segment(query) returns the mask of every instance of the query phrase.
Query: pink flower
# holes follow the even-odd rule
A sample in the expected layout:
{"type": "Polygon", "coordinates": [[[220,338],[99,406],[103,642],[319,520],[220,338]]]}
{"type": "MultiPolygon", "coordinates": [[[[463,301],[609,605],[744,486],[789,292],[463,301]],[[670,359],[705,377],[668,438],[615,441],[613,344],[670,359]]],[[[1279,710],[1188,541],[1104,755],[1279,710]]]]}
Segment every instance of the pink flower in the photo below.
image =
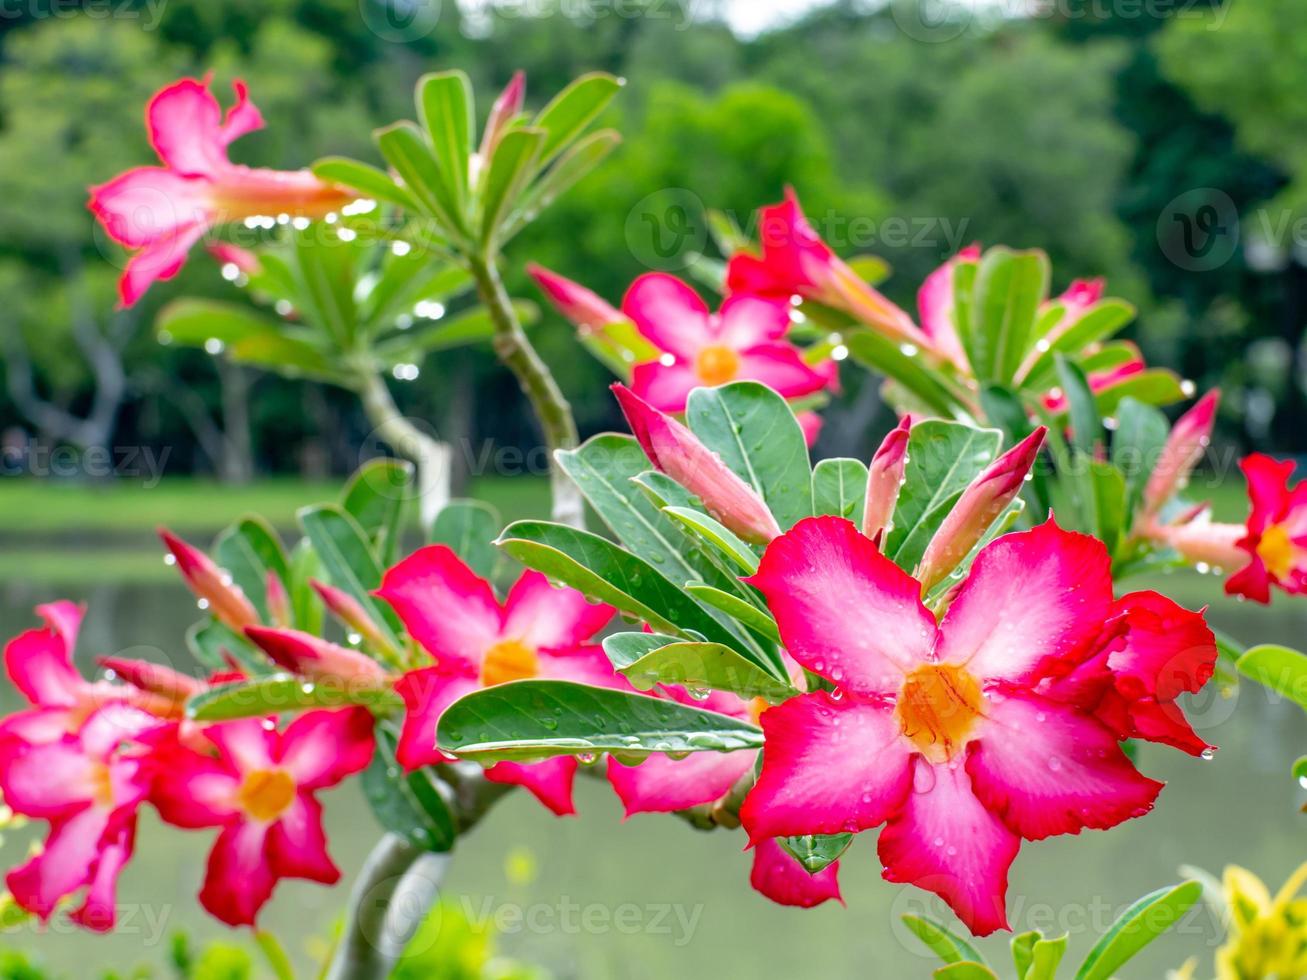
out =
{"type": "Polygon", "coordinates": [[[727,282],[728,292],[768,296],[784,302],[797,295],[844,311],[900,343],[909,343],[926,350],[933,350],[928,338],[912,321],[911,317],[870,286],[831,250],[806,220],[794,190],[787,187],[785,201],[760,211],[760,232],[761,258],[743,252],[733,256],[728,265],[727,282]]]}
{"type": "Polygon", "coordinates": [[[611,324],[624,321],[626,317],[609,303],[588,288],[531,262],[527,267],[527,271],[557,310],[584,334],[601,334],[611,324]]]}
{"type": "Polygon", "coordinates": [[[1263,603],[1270,603],[1270,586],[1275,585],[1287,593],[1300,594],[1307,592],[1307,480],[1290,487],[1290,482],[1296,468],[1292,461],[1278,461],[1260,454],[1252,454],[1240,462],[1248,483],[1251,509],[1244,536],[1238,540],[1237,547],[1245,553],[1248,564],[1227,581],[1226,591],[1263,603]]]}
{"type": "Polygon", "coordinates": [[[1148,481],[1144,495],[1144,509],[1146,515],[1156,514],[1185,483],[1209,445],[1220,401],[1219,388],[1209,392],[1176,422],[1148,481]]]}
{"type": "Polygon", "coordinates": [[[998,539],[981,551],[941,623],[920,603],[922,585],[888,560],[849,521],[823,516],[802,521],[768,547],[752,583],[762,591],[793,659],[838,688],[796,696],[761,715],[766,744],[761,775],[740,813],[752,842],[785,836],[863,831],[885,823],[878,849],[887,880],[916,884],[943,897],[975,934],[1007,927],[1004,903],[1008,870],[1022,839],[1037,840],[1086,828],[1105,829],[1150,810],[1162,785],[1140,775],[1117,745],[1118,736],[1092,715],[1097,702],[1051,698],[1041,686],[1097,655],[1104,624],[1115,614],[1110,557],[1101,542],[1048,524],[998,539]]]}
{"type": "Polygon", "coordinates": [[[17,904],[46,921],[62,899],[86,888],[84,902],[70,917],[88,930],[107,931],[114,926],[117,876],[132,854],[137,808],[149,792],[150,778],[140,754],[119,746],[158,724],[158,719],[125,704],[114,702],[93,712],[77,732],[35,744],[8,744],[0,768],[0,785],[6,803],[18,814],[50,821],[50,833],[41,852],[7,875],[6,883],[17,904]]]}
{"type": "Polygon", "coordinates": [[[206,79],[184,78],[161,90],[151,99],[146,114],[150,141],[164,166],[135,168],[90,191],[89,207],[115,241],[134,251],[120,280],[121,306],[133,305],[154,281],[170,279],[180,270],[191,247],[213,226],[253,217],[286,214],[320,218],[352,200],[352,193],[320,181],[307,170],[286,172],[231,164],[226,148],[237,138],[265,125],[261,114],[248,99],[244,82],[234,82],[236,101],[224,118],[206,79]]]}
{"type": "Polygon", "coordinates": [[[631,385],[639,396],[665,412],[684,412],[689,393],[696,387],[715,387],[738,379],[763,382],[788,399],[820,392],[832,382],[831,370],[819,371],[805,363],[798,348],[783,340],[791,325],[789,301],[741,293],[728,297],[717,314],[712,314],[700,296],[682,281],[662,273],[650,273],[634,281],[623,302],[622,311],[635,324],[639,333],[664,353],[659,359],[634,366],[631,385]]]}
{"type": "MultiPolygon", "coordinates": [[[[544,575],[528,570],[518,579],[501,606],[491,585],[472,571],[448,547],[437,545],[423,548],[387,571],[376,594],[393,606],[411,636],[434,658],[435,665],[407,673],[395,686],[408,708],[397,750],[397,759],[407,770],[451,760],[436,748],[438,719],[450,704],[472,691],[515,680],[539,677],[609,687],[621,685],[601,648],[588,643],[616,614],[611,606],[588,602],[579,591],[552,587],[544,575]]],[[[491,781],[522,785],[558,815],[574,813],[571,790],[578,762],[567,756],[532,764],[501,762],[486,772],[491,781]]]]}
{"type": "Polygon", "coordinates": [[[969,362],[961,341],[955,320],[954,278],[958,264],[977,264],[981,256],[980,246],[974,244],[962,250],[933,271],[924,281],[918,293],[918,312],[922,329],[936,349],[963,372],[969,372],[969,362]]]}
{"type": "Polygon", "coordinates": [[[210,750],[202,753],[178,744],[160,746],[151,758],[157,772],[150,798],[165,821],[186,829],[222,828],[210,856],[200,899],[205,909],[229,926],[252,925],[281,878],[298,878],[333,885],[341,875],[329,857],[317,793],[366,768],[373,754],[372,715],[361,707],[334,711],[312,711],[299,716],[282,733],[261,719],[246,719],[207,726],[203,733],[210,750]]]}
{"type": "Polygon", "coordinates": [[[865,498],[865,506],[862,530],[865,536],[877,541],[881,534],[889,530],[904,479],[908,457],[908,446],[912,421],[910,416],[904,416],[899,425],[887,435],[871,461],[865,498]]]}
{"type": "Polygon", "coordinates": [[[839,861],[834,862],[815,874],[809,873],[777,840],[761,840],[753,849],[754,855],[750,881],[754,889],[778,904],[803,908],[811,908],[833,899],[843,904],[838,881],[839,861]]]}
{"type": "Polygon", "coordinates": [[[345,691],[374,690],[385,686],[389,680],[388,674],[378,662],[363,654],[298,630],[261,627],[247,627],[244,634],[282,668],[321,684],[338,685],[345,691]]]}
{"type": "Polygon", "coordinates": [[[520,70],[515,72],[510,81],[493,104],[485,126],[478,155],[480,167],[486,168],[499,142],[517,116],[522,112],[526,89],[526,73],[520,70]]]}
{"type": "Polygon", "coordinates": [[[612,388],[634,435],[653,466],[671,477],[699,498],[710,515],[736,534],[749,541],[765,543],[782,532],[762,498],[686,427],[669,416],[659,411],[621,384],[614,384],[612,388]]]}
{"type": "Polygon", "coordinates": [[[358,634],[366,644],[380,651],[392,651],[393,645],[381,628],[357,600],[344,591],[314,579],[310,579],[310,584],[322,600],[328,611],[349,630],[358,634]]]}
{"type": "Polygon", "coordinates": [[[160,529],[159,533],[184,580],[200,601],[202,608],[208,609],[216,619],[238,633],[248,626],[259,624],[258,613],[228,572],[220,568],[202,551],[164,529],[160,529]]]}

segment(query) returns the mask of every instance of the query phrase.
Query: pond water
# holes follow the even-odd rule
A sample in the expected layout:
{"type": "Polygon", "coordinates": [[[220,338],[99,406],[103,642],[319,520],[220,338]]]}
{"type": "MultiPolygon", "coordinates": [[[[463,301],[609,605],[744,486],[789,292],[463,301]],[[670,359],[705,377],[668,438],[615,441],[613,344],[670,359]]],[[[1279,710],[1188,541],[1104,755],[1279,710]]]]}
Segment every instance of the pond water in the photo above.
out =
{"type": "MultiPolygon", "coordinates": [[[[499,939],[503,952],[546,966],[560,976],[585,978],[740,977],[916,978],[929,976],[932,965],[897,923],[901,913],[939,908],[921,892],[881,882],[872,833],[857,841],[842,862],[845,909],[833,903],[807,912],[774,906],[751,891],[742,834],[700,833],[673,819],[649,815],[623,822],[616,798],[600,780],[580,780],[577,819],[555,819],[524,794],[512,794],[458,849],[445,891],[474,917],[499,915],[511,930],[499,939]]],[[[1014,927],[1071,933],[1071,957],[1078,959],[1122,907],[1147,891],[1178,880],[1178,866],[1191,863],[1218,872],[1226,863],[1241,863],[1266,878],[1273,888],[1305,857],[1303,792],[1288,776],[1292,761],[1307,752],[1307,721],[1300,710],[1249,684],[1233,697],[1205,696],[1190,709],[1202,732],[1221,749],[1209,763],[1152,745],[1140,749],[1141,769],[1169,783],[1154,813],[1113,830],[1025,845],[1013,869],[1008,905],[1014,927]]],[[[110,937],[88,936],[54,922],[44,933],[29,927],[4,937],[4,944],[38,951],[48,964],[74,980],[97,976],[99,970],[166,961],[168,936],[182,928],[201,938],[225,935],[195,901],[212,832],[185,833],[142,819],[135,859],[121,880],[122,931],[110,937]]],[[[90,602],[77,660],[87,671],[93,655],[109,652],[184,663],[183,631],[195,616],[195,604],[178,585],[124,585],[52,588],[0,583],[0,638],[32,625],[31,606],[62,596],[90,602]]],[[[283,882],[261,923],[281,935],[305,974],[343,903],[349,883],[379,831],[356,789],[346,786],[325,797],[331,850],[348,879],[336,890],[299,882],[283,882]]],[[[1215,598],[1217,583],[1175,579],[1193,606],[1211,592],[1213,623],[1244,639],[1302,645],[1307,634],[1307,601],[1281,601],[1270,614],[1215,598]]],[[[1154,980],[1192,954],[1204,961],[1198,976],[1211,976],[1211,953],[1221,937],[1210,915],[1200,914],[1157,943],[1123,975],[1154,980]]],[[[7,835],[0,856],[6,866],[21,862],[35,828],[7,835]]],[[[994,963],[1006,963],[1006,936],[981,942],[994,963]]],[[[18,696],[6,685],[0,707],[12,711],[18,696]]]]}

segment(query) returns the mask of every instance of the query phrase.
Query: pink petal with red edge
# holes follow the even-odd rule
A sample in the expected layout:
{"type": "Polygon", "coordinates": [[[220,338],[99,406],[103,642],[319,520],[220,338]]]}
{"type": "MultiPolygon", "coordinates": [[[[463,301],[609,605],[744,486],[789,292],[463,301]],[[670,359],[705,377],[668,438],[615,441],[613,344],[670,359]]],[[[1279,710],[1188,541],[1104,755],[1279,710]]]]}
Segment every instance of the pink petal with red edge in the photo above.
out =
{"type": "Polygon", "coordinates": [[[1163,784],[1142,776],[1120,749],[1116,737],[1092,719],[1031,694],[990,695],[984,724],[970,750],[966,765],[975,795],[990,811],[1000,817],[1012,831],[1031,841],[1056,835],[1079,833],[1082,828],[1106,829],[1150,811],[1163,784]]]}
{"type": "Polygon", "coordinates": [[[788,302],[797,291],[795,283],[787,276],[779,275],[775,268],[756,256],[743,252],[733,255],[727,265],[726,285],[730,293],[745,293],[766,296],[788,302]]]}
{"type": "Polygon", "coordinates": [[[265,724],[264,719],[249,718],[210,725],[204,730],[204,734],[219,750],[225,761],[241,775],[253,771],[274,768],[277,754],[278,737],[274,727],[265,724]]]}
{"type": "Polygon", "coordinates": [[[896,693],[906,672],[928,659],[936,634],[935,618],[921,604],[919,584],[879,552],[876,545],[847,520],[830,516],[804,519],[768,546],[756,575],[747,580],[762,591],[775,617],[786,649],[798,663],[847,690],[867,695],[886,695],[896,693]]]}
{"type": "Polygon", "coordinates": [[[229,144],[239,137],[265,127],[265,122],[261,113],[248,97],[248,87],[242,80],[236,79],[233,83],[233,89],[237,100],[228,110],[221,128],[224,143],[229,144]]]}
{"type": "Polygon", "coordinates": [[[606,626],[616,613],[614,607],[601,603],[590,603],[581,592],[568,587],[555,588],[541,572],[527,571],[519,578],[510,591],[505,604],[502,632],[505,637],[521,640],[526,646],[539,651],[571,648],[587,641],[606,626]]]}
{"type": "Polygon", "coordinates": [[[1215,747],[1197,734],[1189,723],[1180,707],[1173,702],[1161,703],[1149,697],[1129,704],[1127,710],[1131,728],[1129,734],[1133,737],[1174,747],[1191,755],[1201,757],[1215,751],[1215,747]]]}
{"type": "Polygon", "coordinates": [[[1071,659],[1086,643],[1096,638],[1103,623],[1110,617],[1113,599],[1110,560],[1104,545],[1093,537],[1064,531],[1050,521],[1029,531],[1005,535],[982,549],[941,624],[940,660],[965,664],[969,672],[982,680],[1000,680],[1017,683],[1039,675],[1053,661],[1071,659]]]}
{"type": "Polygon", "coordinates": [[[73,733],[78,720],[74,712],[64,708],[30,710],[13,714],[0,721],[0,746],[6,740],[16,740],[34,745],[57,741],[66,735],[73,733]]]}
{"type": "Polygon", "coordinates": [[[267,852],[271,868],[276,877],[297,878],[333,885],[342,877],[328,854],[326,837],[322,824],[322,810],[320,804],[308,794],[300,793],[288,808],[270,828],[267,843],[267,852]]]}
{"type": "Polygon", "coordinates": [[[1282,518],[1288,496],[1288,484],[1296,468],[1292,460],[1277,460],[1262,454],[1252,454],[1241,460],[1240,465],[1247,482],[1252,511],[1248,524],[1250,532],[1260,533],[1269,524],[1275,523],[1282,518]]]}
{"type": "Polygon", "coordinates": [[[408,631],[445,669],[478,669],[487,651],[500,637],[502,614],[490,584],[478,576],[447,546],[433,545],[421,549],[387,571],[376,594],[393,607],[408,631]]]}
{"type": "Polygon", "coordinates": [[[910,787],[910,746],[901,738],[900,727],[889,706],[869,703],[847,697],[836,702],[826,691],[795,697],[765,711],[760,718],[766,744],[760,777],[741,808],[740,817],[752,843],[775,837],[862,831],[882,824],[901,807],[910,787]]]}
{"type": "Polygon", "coordinates": [[[75,648],[81,624],[85,614],[85,605],[66,600],[58,600],[53,602],[38,605],[34,611],[45,621],[47,626],[62,638],[69,653],[75,648]]]}
{"type": "Polygon", "coordinates": [[[1116,676],[1117,687],[1127,698],[1154,696],[1165,701],[1174,701],[1181,693],[1197,693],[1213,675],[1218,654],[1215,638],[1203,615],[1185,609],[1170,599],[1155,592],[1141,592],[1128,595],[1119,600],[1118,607],[1124,614],[1128,625],[1124,647],[1111,653],[1107,665],[1116,676]]]}
{"type": "Polygon", "coordinates": [[[776,903],[789,907],[811,908],[833,899],[843,904],[838,881],[839,861],[835,862],[816,874],[811,874],[787,851],[776,840],[763,840],[754,849],[750,883],[754,889],[776,903]]]}
{"type": "Polygon", "coordinates": [[[1270,585],[1272,581],[1269,571],[1264,563],[1258,557],[1244,568],[1230,577],[1225,584],[1225,592],[1230,595],[1237,595],[1262,604],[1269,604],[1271,599],[1270,585]]]}
{"type": "Polygon", "coordinates": [[[79,692],[88,685],[72,665],[69,647],[63,638],[53,630],[48,628],[28,630],[8,642],[4,652],[5,666],[10,679],[27,700],[34,705],[45,707],[71,707],[77,702],[79,692]]]}
{"type": "Polygon", "coordinates": [[[572,797],[572,787],[578,764],[575,758],[563,757],[530,764],[500,762],[486,771],[486,779],[495,783],[519,785],[527,789],[543,804],[558,816],[567,816],[575,813],[572,797]]]}
{"type": "Polygon", "coordinates": [[[627,816],[645,812],[672,812],[715,802],[725,796],[740,779],[751,771],[757,758],[757,752],[741,751],[726,753],[708,752],[694,753],[679,761],[656,753],[637,766],[627,766],[610,757],[608,763],[608,779],[622,802],[627,816]]]}
{"type": "Polygon", "coordinates": [[[637,365],[632,369],[631,388],[638,396],[660,411],[679,414],[686,410],[689,394],[698,387],[703,387],[703,383],[688,362],[682,361],[667,366],[657,360],[637,365]]]}
{"type": "Polygon", "coordinates": [[[195,176],[212,176],[230,165],[225,149],[229,139],[224,136],[220,106],[208,89],[207,81],[184,78],[161,90],[151,99],[146,111],[150,142],[165,165],[181,174],[195,176]]]}
{"type": "Polygon", "coordinates": [[[141,248],[172,237],[181,229],[209,224],[214,214],[211,182],[204,178],[187,177],[160,167],[138,167],[128,171],[108,182],[91,188],[88,206],[113,240],[128,248],[141,248]]]}
{"type": "Polygon", "coordinates": [[[616,674],[611,662],[600,646],[590,645],[567,650],[547,653],[539,657],[538,668],[540,678],[567,681],[593,686],[628,690],[629,686],[624,678],[616,674]]]}
{"type": "Polygon", "coordinates": [[[728,297],[722,304],[719,314],[719,328],[715,342],[736,350],[741,350],[779,340],[788,332],[791,326],[792,307],[789,301],[755,295],[737,293],[728,297]]]}
{"type": "Polygon", "coordinates": [[[336,785],[347,777],[366,768],[371,761],[374,749],[373,716],[366,708],[358,706],[339,710],[322,710],[308,712],[297,717],[281,735],[279,764],[291,774],[301,789],[316,789],[336,785]]]}
{"type": "Polygon", "coordinates": [[[116,919],[116,889],[118,876],[132,856],[136,823],[134,815],[105,840],[94,869],[84,903],[68,917],[83,928],[98,932],[108,932],[113,929],[116,919]]]}
{"type": "Polygon", "coordinates": [[[18,813],[30,817],[55,819],[69,815],[90,805],[97,792],[100,769],[96,762],[87,756],[78,742],[72,739],[34,746],[17,753],[0,771],[0,786],[6,804],[18,813]]]}
{"type": "Polygon", "coordinates": [[[932,272],[924,281],[918,293],[918,307],[921,328],[934,344],[938,350],[959,366],[966,367],[967,359],[957,332],[954,320],[954,279],[959,263],[975,263],[980,257],[979,246],[973,245],[964,249],[932,272]]]}
{"type": "Polygon", "coordinates": [[[196,223],[179,229],[175,234],[156,240],[131,257],[119,281],[120,307],[127,308],[134,305],[153,283],[170,279],[176,275],[186,260],[190,249],[207,231],[207,224],[196,223]]]}
{"type": "Polygon", "coordinates": [[[675,277],[662,273],[650,273],[640,277],[631,285],[622,303],[622,312],[634,322],[640,334],[660,349],[691,361],[701,347],[714,342],[709,310],[701,297],[689,286],[675,277]]]}
{"type": "Polygon", "coordinates": [[[396,758],[400,765],[409,770],[452,760],[436,748],[437,727],[440,716],[449,705],[466,695],[482,687],[476,678],[465,675],[447,674],[434,667],[408,673],[396,683],[396,692],[404,699],[407,709],[396,752],[396,758]]]}
{"type": "Polygon", "coordinates": [[[804,362],[797,348],[787,343],[780,342],[757,345],[740,353],[736,380],[753,380],[767,385],[786,398],[796,398],[823,390],[830,384],[830,375],[816,370],[804,362]]]}
{"type": "Polygon", "coordinates": [[[111,823],[110,810],[93,806],[64,820],[54,822],[42,852],[7,875],[6,882],[12,896],[19,905],[43,920],[48,919],[60,900],[91,881],[96,863],[101,851],[102,839],[111,823]]]}
{"type": "Polygon", "coordinates": [[[157,749],[150,759],[157,775],[152,786],[149,798],[165,822],[186,829],[195,829],[224,825],[241,812],[236,803],[242,780],[226,763],[176,745],[157,749]]]}
{"type": "Polygon", "coordinates": [[[258,912],[271,896],[277,880],[266,852],[269,826],[253,822],[239,822],[228,825],[221,831],[209,856],[206,875],[199,897],[202,906],[219,920],[230,926],[254,925],[258,912]]]}
{"type": "Polygon", "coordinates": [[[934,766],[917,756],[915,784],[901,812],[890,821],[879,837],[878,853],[884,868],[883,877],[890,882],[912,884],[942,897],[974,935],[983,936],[1008,928],[1005,907],[1008,871],[1020,847],[1020,838],[984,807],[971,790],[970,779],[963,767],[934,766]]]}

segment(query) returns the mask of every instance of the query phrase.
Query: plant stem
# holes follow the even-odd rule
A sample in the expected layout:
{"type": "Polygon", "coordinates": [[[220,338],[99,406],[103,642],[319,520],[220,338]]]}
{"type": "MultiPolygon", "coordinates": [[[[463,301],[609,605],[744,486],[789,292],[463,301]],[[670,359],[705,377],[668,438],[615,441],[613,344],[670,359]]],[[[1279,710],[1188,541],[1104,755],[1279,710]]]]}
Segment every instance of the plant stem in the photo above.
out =
{"type": "Polygon", "coordinates": [[[451,491],[451,450],[449,445],[421,431],[400,412],[383,377],[374,371],[365,371],[358,378],[357,388],[364,410],[378,437],[399,454],[413,461],[417,468],[420,519],[423,530],[428,532],[440,510],[449,502],[451,491]]]}
{"type": "Polygon", "coordinates": [[[579,528],[584,526],[584,505],[579,490],[557,464],[554,452],[575,448],[580,441],[570,406],[557,384],[551,372],[527,337],[518,319],[502,281],[495,259],[486,253],[469,256],[469,267],[477,286],[480,299],[489,312],[495,327],[494,348],[501,362],[513,372],[530,402],[543,433],[550,456],[552,514],[554,521],[579,528]]]}

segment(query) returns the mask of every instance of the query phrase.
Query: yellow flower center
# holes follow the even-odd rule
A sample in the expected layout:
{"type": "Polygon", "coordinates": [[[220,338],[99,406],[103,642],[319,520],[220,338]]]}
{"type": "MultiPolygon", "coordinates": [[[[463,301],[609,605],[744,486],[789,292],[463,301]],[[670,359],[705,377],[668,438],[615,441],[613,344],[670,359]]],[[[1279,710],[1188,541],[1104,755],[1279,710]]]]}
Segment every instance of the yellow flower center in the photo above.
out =
{"type": "Polygon", "coordinates": [[[695,362],[695,370],[698,377],[706,386],[718,386],[734,380],[740,370],[740,359],[737,353],[729,347],[718,345],[706,346],[698,352],[695,362]]]}
{"type": "Polygon", "coordinates": [[[92,795],[96,804],[103,807],[112,806],[114,798],[111,770],[108,765],[101,763],[96,763],[92,769],[91,780],[93,787],[92,795]]]}
{"type": "Polygon", "coordinates": [[[481,675],[483,685],[488,687],[512,681],[533,678],[538,674],[538,659],[535,651],[518,640],[505,640],[492,647],[487,653],[482,666],[481,675]]]}
{"type": "Polygon", "coordinates": [[[1286,579],[1292,571],[1299,549],[1286,529],[1281,525],[1272,525],[1264,531],[1257,546],[1257,552],[1271,574],[1278,579],[1286,579]]]}
{"type": "Polygon", "coordinates": [[[288,809],[294,799],[296,787],[293,778],[284,769],[256,770],[246,775],[237,795],[238,805],[252,818],[261,822],[271,822],[288,809]]]}
{"type": "Polygon", "coordinates": [[[896,714],[903,733],[930,762],[941,763],[953,757],[966,743],[982,712],[985,699],[979,684],[963,667],[951,664],[924,664],[908,674],[901,689],[896,707],[896,714]]]}

